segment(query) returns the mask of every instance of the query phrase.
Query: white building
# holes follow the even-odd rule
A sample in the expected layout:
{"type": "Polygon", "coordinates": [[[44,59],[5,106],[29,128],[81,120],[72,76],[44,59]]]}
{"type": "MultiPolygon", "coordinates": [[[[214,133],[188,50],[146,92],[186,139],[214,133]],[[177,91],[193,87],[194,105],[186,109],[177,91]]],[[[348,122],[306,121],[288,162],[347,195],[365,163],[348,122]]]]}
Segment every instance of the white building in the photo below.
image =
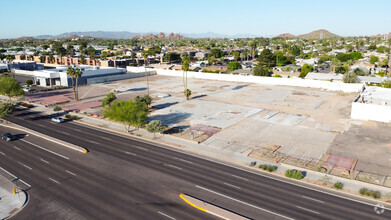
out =
{"type": "MultiPolygon", "coordinates": [[[[36,85],[48,87],[57,86],[67,86],[65,87],[71,86],[71,78],[67,75],[66,71],[68,68],[68,66],[57,66],[56,69],[50,69],[30,71],[16,70],[16,73],[28,75],[33,76],[35,80],[36,85]]],[[[95,66],[83,65],[78,66],[72,66],[82,71],[82,76],[78,80],[78,85],[87,84],[87,79],[95,78],[111,76],[126,74],[126,68],[106,67],[95,66]]]]}
{"type": "Polygon", "coordinates": [[[387,123],[391,123],[391,89],[376,87],[366,87],[364,91],[356,98],[352,104],[351,115],[351,119],[356,119],[368,121],[369,120],[383,122],[387,123]]]}

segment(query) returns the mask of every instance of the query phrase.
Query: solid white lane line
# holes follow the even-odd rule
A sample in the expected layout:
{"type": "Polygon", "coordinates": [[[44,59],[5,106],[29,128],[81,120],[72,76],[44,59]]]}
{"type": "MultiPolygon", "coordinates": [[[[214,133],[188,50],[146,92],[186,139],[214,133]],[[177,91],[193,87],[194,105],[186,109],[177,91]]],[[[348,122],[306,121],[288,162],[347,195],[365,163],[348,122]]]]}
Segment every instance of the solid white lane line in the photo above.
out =
{"type": "Polygon", "coordinates": [[[193,162],[183,159],[175,157],[177,158],[175,159],[177,159],[184,162],[191,164],[193,164],[193,162]]]}
{"type": "Polygon", "coordinates": [[[200,186],[196,185],[196,187],[204,190],[215,194],[232,200],[243,204],[251,207],[268,213],[273,214],[280,217],[287,219],[294,220],[294,219],[277,213],[259,207],[242,201],[228,196],[214,191],[200,186]]]}
{"type": "Polygon", "coordinates": [[[66,172],[72,175],[76,176],[76,174],[70,171],[66,170],[66,172]]]}
{"type": "Polygon", "coordinates": [[[316,201],[320,203],[325,203],[323,201],[312,198],[304,196],[301,197],[311,200],[316,201]]]}
{"type": "Polygon", "coordinates": [[[21,151],[21,149],[15,146],[14,147],[14,148],[20,151],[21,151]]]}
{"type": "Polygon", "coordinates": [[[235,175],[230,175],[239,179],[241,179],[247,181],[249,181],[249,179],[239,176],[235,175]]]}
{"type": "Polygon", "coordinates": [[[159,211],[158,212],[158,213],[170,219],[174,220],[176,219],[166,214],[159,211]]]}
{"type": "Polygon", "coordinates": [[[148,149],[138,146],[136,147],[142,150],[148,151],[148,149]]]}
{"type": "Polygon", "coordinates": [[[18,180],[29,187],[30,187],[32,186],[21,179],[18,180]]]}
{"type": "Polygon", "coordinates": [[[62,133],[66,135],[71,135],[67,132],[61,131],[58,132],[62,133]]]}
{"type": "Polygon", "coordinates": [[[311,212],[317,214],[318,214],[320,213],[309,209],[308,209],[298,206],[295,207],[308,211],[309,212],[311,212]]]}
{"type": "Polygon", "coordinates": [[[224,184],[238,189],[242,189],[239,187],[234,185],[224,182],[222,183],[224,184]]]}
{"type": "Polygon", "coordinates": [[[169,164],[167,166],[177,169],[182,170],[182,168],[169,164]]]}
{"type": "Polygon", "coordinates": [[[49,164],[49,162],[41,158],[40,160],[43,162],[44,162],[48,164],[49,164]]]}
{"type": "Polygon", "coordinates": [[[59,182],[49,177],[49,181],[50,180],[58,184],[61,184],[59,182]]]}
{"type": "Polygon", "coordinates": [[[95,144],[100,144],[98,142],[90,140],[86,140],[89,142],[95,144]]]}
{"type": "Polygon", "coordinates": [[[18,161],[17,162],[28,169],[32,170],[32,168],[23,163],[22,163],[18,161]]]}
{"type": "Polygon", "coordinates": [[[111,141],[111,139],[106,137],[100,137],[103,139],[111,141]]]}
{"type": "Polygon", "coordinates": [[[136,154],[126,151],[125,153],[129,155],[138,156],[136,154]]]}
{"type": "MultiPolygon", "coordinates": [[[[18,178],[17,177],[8,171],[1,167],[0,168],[0,169],[14,178],[18,178]]],[[[29,187],[30,187],[32,186],[21,179],[18,180],[23,183],[29,187]]]]}
{"type": "Polygon", "coordinates": [[[0,152],[0,154],[3,154],[1,155],[6,156],[6,154],[2,152],[0,152]]]}
{"type": "Polygon", "coordinates": [[[41,149],[56,155],[65,159],[69,160],[69,158],[67,157],[52,151],[37,145],[28,141],[21,139],[21,141],[28,143],[29,143],[29,144],[41,149]]]}

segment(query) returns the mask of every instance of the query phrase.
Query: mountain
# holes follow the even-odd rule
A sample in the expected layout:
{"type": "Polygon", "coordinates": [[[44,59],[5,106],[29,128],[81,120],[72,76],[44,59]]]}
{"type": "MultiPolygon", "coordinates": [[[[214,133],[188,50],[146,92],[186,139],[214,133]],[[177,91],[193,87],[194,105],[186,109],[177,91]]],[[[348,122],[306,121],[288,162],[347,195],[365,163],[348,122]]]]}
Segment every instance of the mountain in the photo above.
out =
{"type": "Polygon", "coordinates": [[[390,33],[386,34],[388,33],[383,34],[379,34],[370,36],[370,37],[377,38],[382,38],[386,37],[387,39],[391,38],[391,31],[390,33]]]}
{"type": "Polygon", "coordinates": [[[181,34],[188,38],[251,38],[260,37],[260,35],[248,34],[238,34],[232,35],[222,34],[211,32],[207,32],[203,33],[179,33],[181,34]]]}
{"type": "Polygon", "coordinates": [[[136,35],[131,38],[140,39],[177,39],[184,38],[184,36],[177,33],[173,34],[175,33],[172,32],[168,35],[162,32],[161,32],[157,34],[150,33],[145,35],[136,35]]]}
{"type": "Polygon", "coordinates": [[[295,37],[295,35],[288,33],[283,33],[285,34],[281,34],[275,37],[284,38],[291,38],[295,37]]]}
{"type": "Polygon", "coordinates": [[[87,36],[95,38],[103,38],[122,39],[128,39],[136,35],[141,34],[139,33],[134,33],[126,31],[90,31],[88,32],[69,32],[63,33],[59,35],[40,35],[35,37],[35,38],[42,39],[55,39],[62,38],[70,36],[87,36]]]}
{"type": "Polygon", "coordinates": [[[311,39],[317,39],[332,38],[339,37],[339,36],[328,31],[323,29],[319,29],[321,30],[318,30],[311,32],[307,34],[303,34],[298,36],[298,38],[311,39]]]}

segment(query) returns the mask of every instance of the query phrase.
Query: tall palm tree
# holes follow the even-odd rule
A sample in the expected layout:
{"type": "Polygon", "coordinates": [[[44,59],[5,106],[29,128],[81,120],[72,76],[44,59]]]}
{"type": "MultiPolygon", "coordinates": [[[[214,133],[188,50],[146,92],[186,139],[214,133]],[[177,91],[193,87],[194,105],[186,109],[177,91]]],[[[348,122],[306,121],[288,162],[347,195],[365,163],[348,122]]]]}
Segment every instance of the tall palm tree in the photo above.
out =
{"type": "Polygon", "coordinates": [[[76,86],[76,96],[75,96],[77,101],[79,101],[78,88],[78,78],[79,78],[81,77],[83,73],[80,69],[76,68],[74,71],[74,76],[76,79],[76,84],[75,82],[76,86]]]}
{"type": "Polygon", "coordinates": [[[145,50],[142,51],[142,55],[144,59],[145,74],[147,82],[147,87],[148,97],[149,95],[149,82],[147,70],[147,65],[148,61],[149,51],[145,50]]]}
{"type": "Polygon", "coordinates": [[[75,69],[71,66],[70,65],[66,71],[67,75],[69,75],[72,81],[72,85],[74,94],[75,100],[77,99],[76,94],[76,90],[74,81],[75,69]]]}
{"type": "Polygon", "coordinates": [[[183,78],[184,90],[185,95],[187,100],[189,100],[188,84],[187,77],[187,71],[189,70],[190,60],[189,56],[187,54],[183,56],[182,61],[183,78]]]}

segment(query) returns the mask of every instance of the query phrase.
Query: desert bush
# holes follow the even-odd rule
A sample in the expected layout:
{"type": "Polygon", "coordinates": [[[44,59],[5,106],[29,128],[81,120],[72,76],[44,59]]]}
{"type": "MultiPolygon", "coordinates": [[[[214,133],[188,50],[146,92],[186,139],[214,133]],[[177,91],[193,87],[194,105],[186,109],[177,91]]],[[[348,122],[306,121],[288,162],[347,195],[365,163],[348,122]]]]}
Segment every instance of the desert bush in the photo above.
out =
{"type": "Polygon", "coordinates": [[[338,189],[342,189],[344,185],[342,185],[344,184],[340,182],[336,182],[335,184],[334,182],[334,186],[333,184],[334,188],[338,189]]]}

